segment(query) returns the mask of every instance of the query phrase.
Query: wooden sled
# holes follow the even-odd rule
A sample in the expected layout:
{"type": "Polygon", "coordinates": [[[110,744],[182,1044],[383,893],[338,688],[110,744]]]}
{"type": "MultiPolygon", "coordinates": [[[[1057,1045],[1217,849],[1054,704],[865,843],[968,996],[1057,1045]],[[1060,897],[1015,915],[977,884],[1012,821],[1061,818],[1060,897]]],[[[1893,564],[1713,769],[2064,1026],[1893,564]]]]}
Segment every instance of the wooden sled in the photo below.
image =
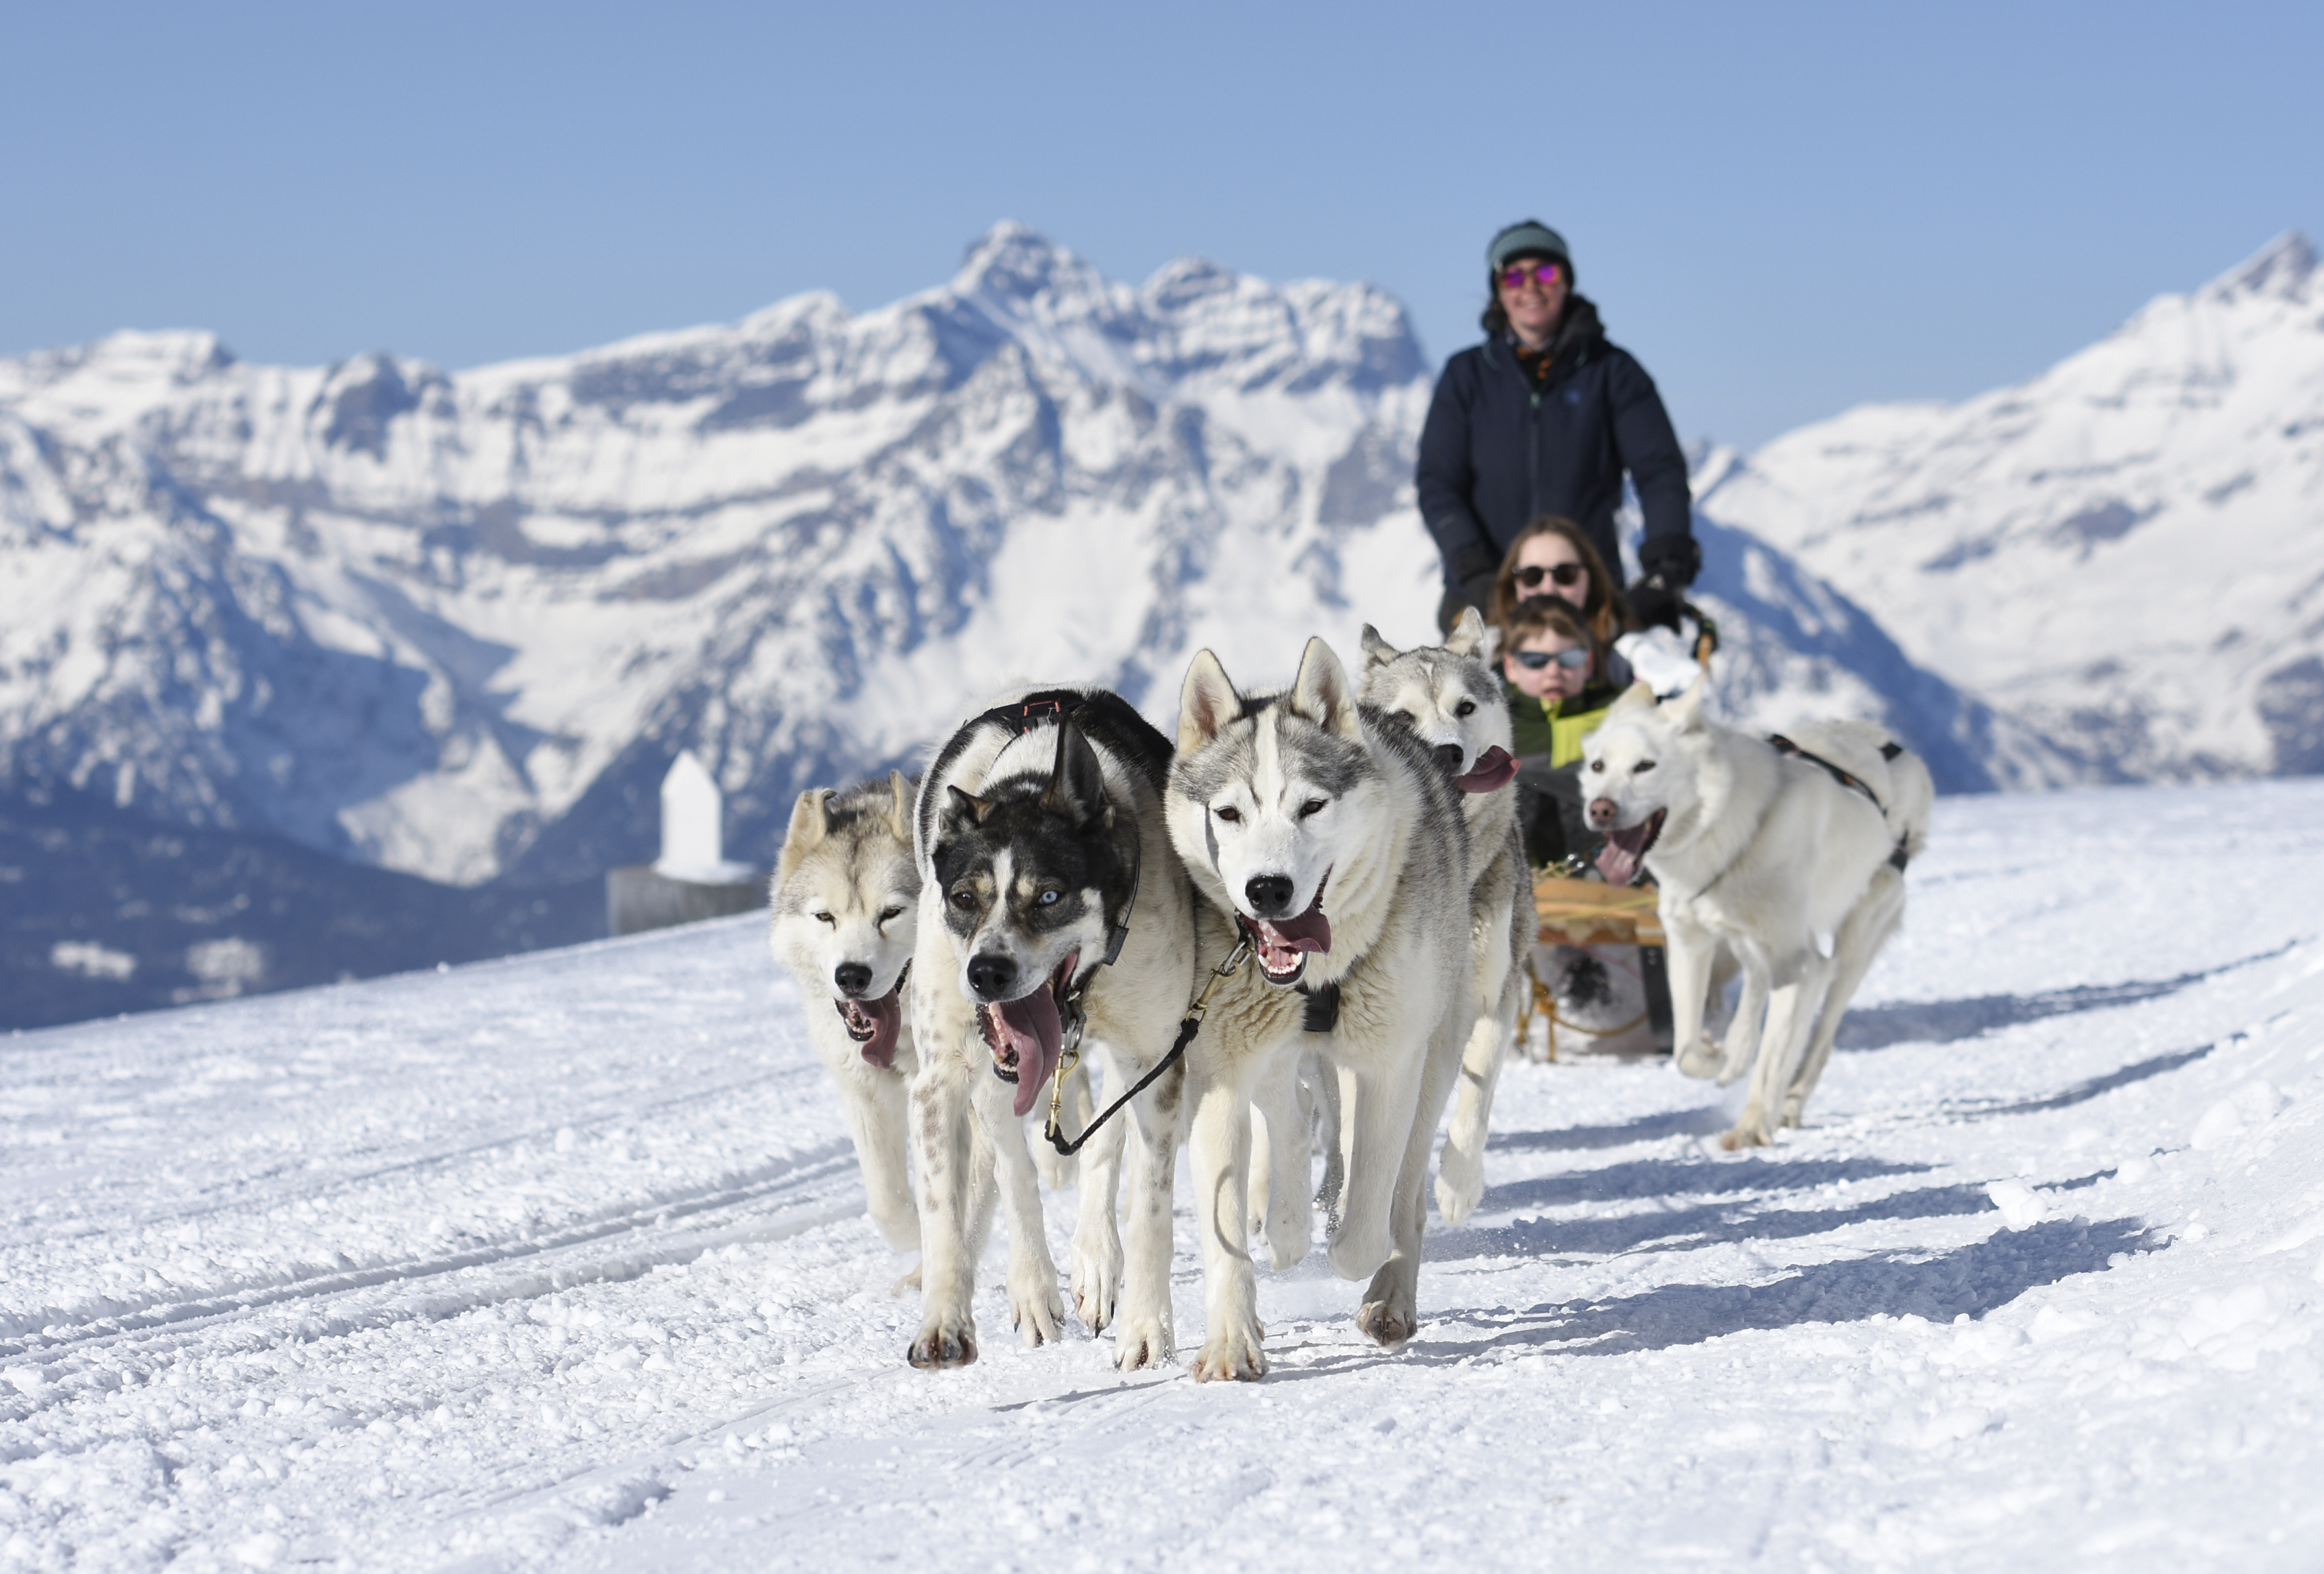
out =
{"type": "MultiPolygon", "coordinates": [[[[1657,1050],[1667,1054],[1673,1044],[1672,1013],[1656,891],[1651,887],[1618,888],[1597,881],[1545,874],[1536,879],[1534,891],[1540,943],[1574,945],[1637,944],[1640,949],[1640,971],[1646,999],[1646,1016],[1657,1050]]],[[[1530,955],[1526,961],[1531,997],[1518,1024],[1517,1041],[1525,1044],[1534,1012],[1542,1013],[1549,1026],[1549,1060],[1556,1060],[1556,1028],[1561,1024],[1548,987],[1533,971],[1530,955]]],[[[1564,1024],[1570,1030],[1583,1031],[1572,1024],[1564,1024]]]]}

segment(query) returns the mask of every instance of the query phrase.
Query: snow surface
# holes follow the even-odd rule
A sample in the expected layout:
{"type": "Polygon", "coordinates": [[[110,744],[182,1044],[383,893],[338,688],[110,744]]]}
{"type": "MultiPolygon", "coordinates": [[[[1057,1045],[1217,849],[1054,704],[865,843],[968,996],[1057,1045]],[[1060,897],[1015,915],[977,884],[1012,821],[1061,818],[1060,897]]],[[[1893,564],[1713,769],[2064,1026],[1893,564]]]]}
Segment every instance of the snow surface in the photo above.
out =
{"type": "MultiPolygon", "coordinates": [[[[866,1220],[834,1099],[752,918],[463,968],[0,1039],[0,1568],[752,1569],[1318,1566],[1866,1569],[2314,1569],[2323,1528],[2324,1122],[2324,782],[1946,799],[1902,935],[1874,973],[1803,1129],[1757,1155],[1714,1155],[1723,1096],[1654,1062],[1517,1064],[1503,1079],[1483,1207],[1464,1229],[1431,1230],[1419,1338],[1390,1358],[1354,1333],[1357,1290],[1310,1262],[1260,1284],[1274,1374],[1252,1387],[1113,1373],[1102,1340],[1021,1350],[988,1272],[979,1365],[930,1376],[902,1361],[917,1304],[866,1220]]],[[[1198,1270],[1183,1208],[1176,1290],[1181,1349],[1202,1337],[1198,1270]]],[[[1049,1199],[1054,1251],[1073,1213],[1049,1199]]]]}

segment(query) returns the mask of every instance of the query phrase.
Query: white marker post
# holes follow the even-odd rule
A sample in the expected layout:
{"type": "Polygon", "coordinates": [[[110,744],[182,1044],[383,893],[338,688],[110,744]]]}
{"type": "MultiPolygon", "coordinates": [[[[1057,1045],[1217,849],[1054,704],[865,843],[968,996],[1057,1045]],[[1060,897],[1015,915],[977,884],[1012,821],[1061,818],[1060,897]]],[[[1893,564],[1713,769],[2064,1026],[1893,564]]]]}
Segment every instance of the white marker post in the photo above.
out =
{"type": "Polygon", "coordinates": [[[764,872],[750,864],[725,860],[723,851],[723,793],[697,757],[690,750],[679,752],[660,787],[660,854],[655,864],[614,868],[607,876],[608,930],[617,935],[746,911],[765,904],[764,872]]]}

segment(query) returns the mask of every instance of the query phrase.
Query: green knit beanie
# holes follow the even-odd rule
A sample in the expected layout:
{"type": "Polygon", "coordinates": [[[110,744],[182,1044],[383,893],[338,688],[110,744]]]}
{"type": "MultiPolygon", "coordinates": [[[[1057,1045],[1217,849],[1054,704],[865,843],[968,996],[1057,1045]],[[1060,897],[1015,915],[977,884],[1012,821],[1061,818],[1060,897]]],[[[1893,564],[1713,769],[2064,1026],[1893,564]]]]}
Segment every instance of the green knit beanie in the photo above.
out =
{"type": "Polygon", "coordinates": [[[1573,272],[1572,259],[1564,239],[1556,232],[1533,218],[1505,227],[1494,235],[1488,248],[1489,268],[1498,272],[1514,257],[1531,254],[1547,255],[1563,265],[1570,281],[1573,272]]]}

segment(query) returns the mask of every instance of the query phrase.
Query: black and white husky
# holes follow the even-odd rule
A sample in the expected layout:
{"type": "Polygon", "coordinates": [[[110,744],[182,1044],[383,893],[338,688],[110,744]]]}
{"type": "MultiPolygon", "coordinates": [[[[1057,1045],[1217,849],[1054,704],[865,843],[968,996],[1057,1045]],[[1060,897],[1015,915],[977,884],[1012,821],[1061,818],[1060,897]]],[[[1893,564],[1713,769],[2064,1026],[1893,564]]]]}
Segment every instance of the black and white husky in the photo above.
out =
{"type": "Polygon", "coordinates": [[[1515,1026],[1526,982],[1523,963],[1538,931],[1530,873],[1517,821],[1512,723],[1500,681],[1486,660],[1486,629],[1476,609],[1467,607],[1444,645],[1399,651],[1367,624],[1361,633],[1365,661],[1362,702],[1407,723],[1461,796],[1471,843],[1471,1021],[1435,1189],[1439,1210],[1448,1225],[1462,1222],[1481,1200],[1483,1153],[1497,1080],[1514,1043],[1515,1026]]]}
{"type": "MultiPolygon", "coordinates": [[[[1338,1076],[1345,1183],[1329,1259],[1342,1277],[1370,1280],[1358,1323],[1383,1346],[1399,1348],[1414,1331],[1428,1153],[1472,1022],[1468,829],[1456,794],[1434,758],[1408,726],[1359,704],[1342,663],[1323,641],[1311,639],[1289,690],[1243,695],[1208,649],[1197,654],[1185,677],[1167,804],[1171,840],[1207,904],[1204,957],[1214,964],[1240,941],[1250,959],[1219,986],[1186,1058],[1190,1155],[1206,1288],[1207,1337],[1194,1368],[1198,1378],[1258,1378],[1267,1370],[1245,1221],[1252,1100],[1279,1106],[1288,1067],[1306,1046],[1316,1048],[1338,1076]]],[[[1305,1186],[1305,1138],[1268,1123],[1277,1186],[1305,1186]]]]}
{"type": "MultiPolygon", "coordinates": [[[[922,890],[911,993],[921,1069],[910,1087],[918,1164],[925,1317],[908,1358],[924,1368],[967,1365],[977,1354],[972,1309],[976,1238],[973,1130],[988,1137],[1011,1242],[1007,1289],[1016,1325],[1028,1345],[1057,1339],[1065,1313],[1043,1229],[1037,1169],[1025,1140],[1025,1118],[1044,1110],[1062,1057],[1095,1053],[1112,1091],[1128,1086],[1167,1055],[1190,998],[1194,967],[1194,897],[1165,833],[1161,800],[1171,754],[1169,742],[1120,697],[1098,689],[1016,692],[962,725],[940,749],[923,782],[914,819],[922,890]]],[[[1167,1072],[1083,1150],[1071,1283],[1078,1316],[1093,1333],[1111,1325],[1124,1369],[1167,1363],[1174,1354],[1169,1285],[1171,1206],[1182,1077],[1167,1072]],[[1114,1215],[1125,1129],[1131,1125],[1126,1258],[1114,1215]]]]}

